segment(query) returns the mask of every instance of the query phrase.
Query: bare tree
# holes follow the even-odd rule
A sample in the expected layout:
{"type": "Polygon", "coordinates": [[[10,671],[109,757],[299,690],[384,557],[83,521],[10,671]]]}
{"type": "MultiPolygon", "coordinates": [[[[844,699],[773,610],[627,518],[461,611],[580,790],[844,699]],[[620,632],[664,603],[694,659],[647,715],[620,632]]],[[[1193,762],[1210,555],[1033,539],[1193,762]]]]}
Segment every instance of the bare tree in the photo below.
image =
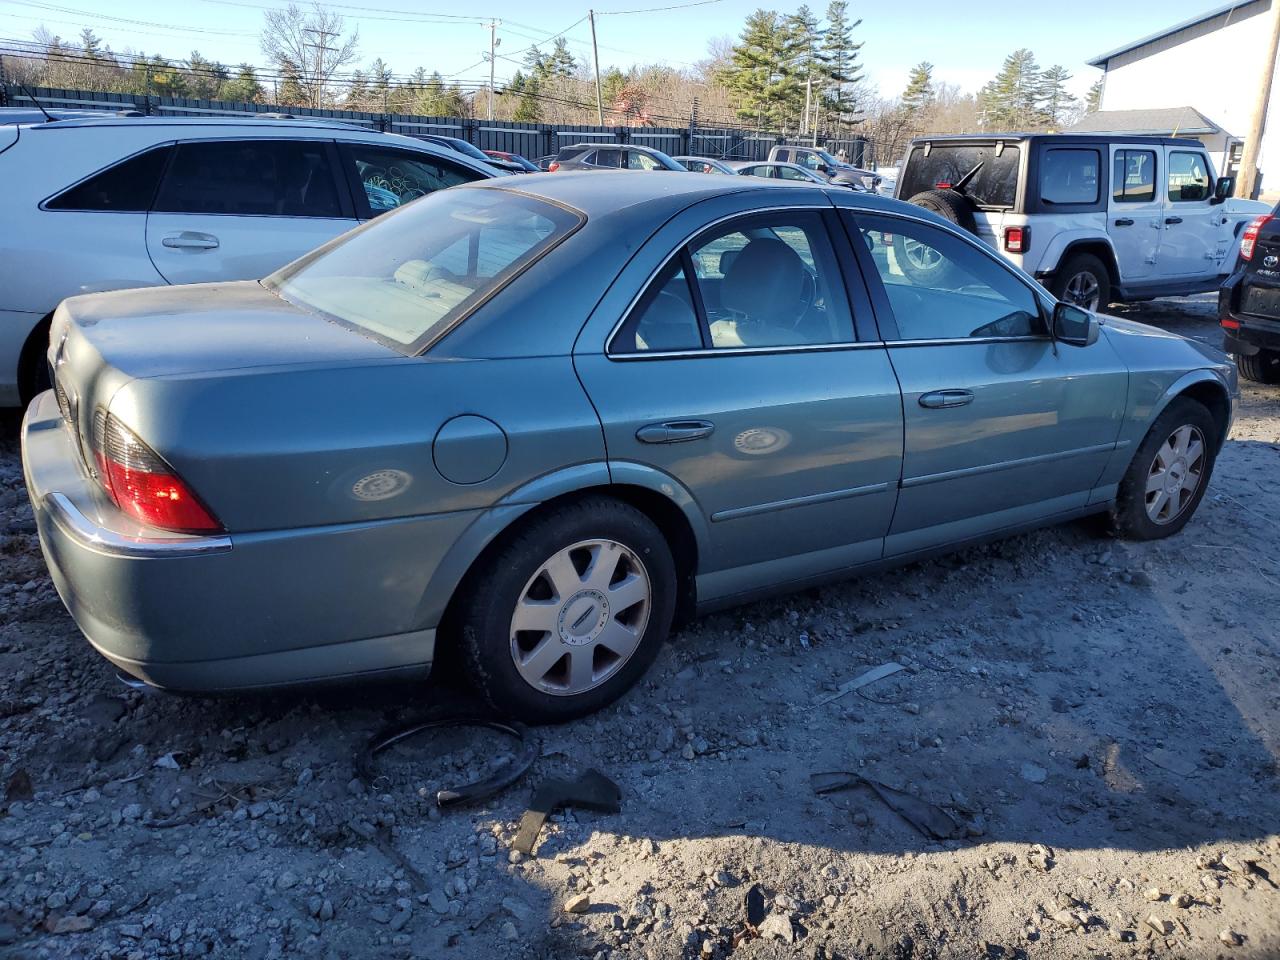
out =
{"type": "Polygon", "coordinates": [[[326,97],[326,87],[342,67],[356,60],[359,36],[357,30],[344,40],[345,22],[342,16],[318,3],[307,11],[293,2],[285,8],[268,10],[264,15],[264,26],[260,38],[261,48],[276,69],[285,75],[296,72],[312,106],[318,108],[336,97],[326,97]]]}

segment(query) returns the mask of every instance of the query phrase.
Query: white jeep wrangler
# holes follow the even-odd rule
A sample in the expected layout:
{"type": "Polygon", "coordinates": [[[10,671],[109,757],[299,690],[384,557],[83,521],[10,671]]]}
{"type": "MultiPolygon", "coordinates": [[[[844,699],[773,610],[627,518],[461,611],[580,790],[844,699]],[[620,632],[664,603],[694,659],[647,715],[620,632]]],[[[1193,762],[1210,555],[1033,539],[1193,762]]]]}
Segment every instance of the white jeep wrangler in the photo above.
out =
{"type": "Polygon", "coordinates": [[[1045,284],[1056,297],[1094,311],[1109,303],[1185,295],[1217,289],[1234,268],[1240,232],[1252,218],[1269,210],[1267,204],[1231,198],[1232,178],[1217,178],[1208,154],[1198,140],[1082,134],[1011,134],[922,138],[911,141],[898,174],[895,195],[937,213],[972,232],[1045,284]]]}

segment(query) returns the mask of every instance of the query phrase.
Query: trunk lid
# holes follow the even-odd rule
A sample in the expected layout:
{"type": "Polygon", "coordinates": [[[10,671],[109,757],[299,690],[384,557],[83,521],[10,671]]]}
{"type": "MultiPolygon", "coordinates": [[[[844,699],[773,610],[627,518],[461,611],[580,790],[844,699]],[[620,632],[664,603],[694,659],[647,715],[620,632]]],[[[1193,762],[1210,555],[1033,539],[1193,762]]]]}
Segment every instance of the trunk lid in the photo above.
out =
{"type": "Polygon", "coordinates": [[[54,391],[63,416],[75,432],[86,469],[94,472],[95,416],[104,415],[114,395],[131,380],[161,378],[196,378],[303,365],[321,366],[405,358],[389,348],[284,301],[253,281],[116,291],[67,299],[57,308],[51,330],[49,355],[54,391]]]}

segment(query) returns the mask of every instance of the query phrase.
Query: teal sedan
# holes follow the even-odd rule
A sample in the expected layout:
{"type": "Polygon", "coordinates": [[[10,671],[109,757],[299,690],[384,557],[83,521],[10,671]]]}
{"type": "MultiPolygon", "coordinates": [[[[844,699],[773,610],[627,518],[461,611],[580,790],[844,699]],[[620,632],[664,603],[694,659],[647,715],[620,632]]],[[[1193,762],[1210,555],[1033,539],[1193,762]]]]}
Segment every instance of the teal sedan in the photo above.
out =
{"type": "Polygon", "coordinates": [[[71,298],[56,311],[48,354],[55,388],[34,399],[23,426],[24,466],[46,560],[60,595],[92,646],[125,673],[173,691],[222,691],[361,677],[423,674],[447,648],[498,711],[530,721],[563,721],[609,704],[642,676],[674,625],[698,613],[893,565],[1042,525],[1103,513],[1121,536],[1150,540],[1179,532],[1202,500],[1236,405],[1236,371],[1220,353],[1180,337],[1057,302],[1038,284],[975,239],[918,207],[865,193],[742,177],[660,177],[598,171],[490,181],[433,193],[332,241],[262,281],[126,291],[71,298]]]}

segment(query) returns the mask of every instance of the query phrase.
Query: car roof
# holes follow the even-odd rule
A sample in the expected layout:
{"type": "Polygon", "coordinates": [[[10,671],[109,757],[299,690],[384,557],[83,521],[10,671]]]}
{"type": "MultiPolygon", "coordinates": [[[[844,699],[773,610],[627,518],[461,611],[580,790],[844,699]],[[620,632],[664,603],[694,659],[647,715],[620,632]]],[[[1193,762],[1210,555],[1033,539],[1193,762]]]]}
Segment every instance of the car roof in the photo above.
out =
{"type": "Polygon", "coordinates": [[[1031,141],[1054,141],[1069,140],[1113,143],[1135,143],[1143,145],[1162,145],[1185,146],[1193,144],[1198,141],[1178,138],[1110,133],[1073,132],[1067,131],[1056,133],[1033,133],[1017,132],[974,134],[952,134],[914,138],[909,145],[929,143],[985,143],[1004,140],[1031,141]]]}
{"type": "MultiPolygon", "coordinates": [[[[676,205],[686,207],[705,199],[753,190],[761,191],[827,189],[821,185],[803,186],[795,182],[743,177],[711,177],[674,171],[608,171],[572,170],[541,176],[501,178],[468,185],[459,189],[505,189],[573,208],[591,218],[651,203],[666,205],[676,200],[676,205]]],[[[905,202],[868,193],[858,195],[857,205],[872,210],[887,212],[909,212],[917,217],[929,212],[905,202]]],[[[830,189],[842,198],[842,205],[848,205],[847,188],[837,186],[830,189]]]]}

